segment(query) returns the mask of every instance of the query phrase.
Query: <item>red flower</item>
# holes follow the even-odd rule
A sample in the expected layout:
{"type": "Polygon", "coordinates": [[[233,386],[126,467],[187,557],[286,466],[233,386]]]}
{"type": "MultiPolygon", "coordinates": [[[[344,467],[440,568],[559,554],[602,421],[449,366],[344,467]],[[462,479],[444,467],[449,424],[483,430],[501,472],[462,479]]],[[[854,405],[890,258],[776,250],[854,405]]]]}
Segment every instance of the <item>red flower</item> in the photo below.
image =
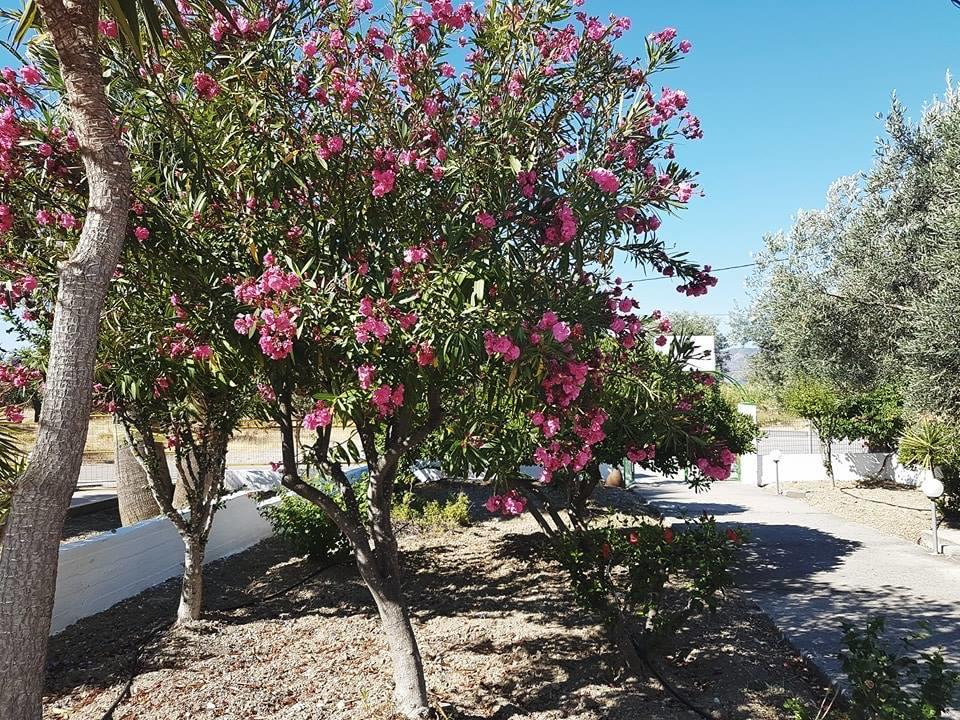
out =
{"type": "Polygon", "coordinates": [[[674,533],[670,527],[664,529],[663,535],[664,543],[671,544],[674,540],[674,533]]]}
{"type": "Polygon", "coordinates": [[[636,532],[630,532],[628,538],[628,542],[632,545],[637,545],[639,541],[639,537],[636,532]]]}

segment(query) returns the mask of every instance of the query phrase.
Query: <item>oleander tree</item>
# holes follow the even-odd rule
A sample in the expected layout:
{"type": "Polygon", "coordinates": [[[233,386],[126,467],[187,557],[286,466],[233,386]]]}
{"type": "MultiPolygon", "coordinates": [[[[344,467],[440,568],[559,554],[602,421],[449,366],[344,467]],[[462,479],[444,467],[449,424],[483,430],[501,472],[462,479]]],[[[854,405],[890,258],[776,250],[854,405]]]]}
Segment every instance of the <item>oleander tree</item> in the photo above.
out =
{"type": "MultiPolygon", "coordinates": [[[[250,356],[232,328],[237,304],[229,278],[249,249],[246,238],[258,225],[247,198],[236,194],[237,185],[251,186],[267,178],[280,150],[264,143],[248,127],[250,106],[236,105],[226,112],[214,110],[193,74],[172,76],[195,57],[186,37],[170,35],[167,44],[140,58],[122,42],[115,21],[103,20],[100,61],[112,79],[108,91],[132,166],[132,200],[127,217],[125,250],[114,272],[104,309],[97,369],[97,401],[119,419],[161,511],[173,522],[185,543],[184,572],[178,622],[197,620],[202,607],[202,567],[205,548],[223,490],[228,439],[257,396],[250,356]],[[177,497],[184,499],[187,511],[176,501],[163,445],[173,453],[179,479],[177,497]],[[166,95],[157,96],[151,73],[169,75],[166,95]],[[230,131],[247,133],[250,142],[235,144],[230,131]]],[[[11,323],[41,356],[48,347],[54,320],[52,299],[58,291],[57,250],[69,244],[84,222],[86,172],[79,162],[76,142],[62,124],[63,79],[42,37],[31,44],[36,63],[27,69],[42,92],[35,102],[36,116],[21,125],[20,151],[29,156],[30,170],[12,179],[7,189],[16,208],[18,241],[2,259],[13,291],[5,311],[11,323]]],[[[267,40],[268,15],[257,15],[253,22],[260,29],[245,38],[247,49],[267,40]]],[[[240,34],[244,21],[238,13],[227,26],[240,34]]]]}
{"type": "MultiPolygon", "coordinates": [[[[131,262],[114,282],[102,331],[96,390],[98,401],[118,418],[131,450],[146,476],[147,484],[161,512],[174,524],[184,544],[184,567],[176,622],[185,624],[200,618],[203,605],[203,565],[207,542],[224,493],[228,441],[240,422],[252,411],[256,392],[250,355],[237,346],[227,311],[217,305],[233,305],[233,297],[211,272],[202,254],[189,255],[190,263],[157,264],[162,252],[146,251],[141,263],[131,262]],[[177,478],[175,489],[164,449],[172,451],[177,478]]],[[[154,236],[168,248],[178,245],[176,236],[167,237],[157,222],[154,236]]]]}
{"type": "MultiPolygon", "coordinates": [[[[630,21],[592,17],[558,0],[489,3],[482,11],[440,0],[428,8],[400,1],[380,14],[369,1],[309,2],[218,11],[180,3],[180,34],[169,32],[141,64],[116,43],[102,43],[122,130],[157,175],[138,183],[127,228],[131,267],[120,268],[116,296],[127,302],[154,302],[133,296],[169,243],[197,243],[213,256],[203,287],[185,288],[174,304],[153,306],[159,318],[148,325],[164,350],[155,362],[144,359],[149,342],[135,347],[128,364],[116,358],[128,336],[119,331],[104,383],[154,464],[153,433],[168,432],[176,445],[189,432],[220,438],[193,410],[181,416],[181,406],[222,381],[209,361],[234,362],[233,352],[257,362],[261,396],[282,431],[284,485],[324,509],[347,538],[380,614],[394,663],[396,707],[407,718],[431,715],[422,664],[405,602],[390,508],[398,469],[443,422],[465,409],[460,400],[494,377],[558,407],[568,407],[601,366],[585,361],[587,349],[602,338],[629,349],[644,340],[643,322],[620,298],[611,310],[611,269],[615,253],[676,278],[683,293],[700,295],[716,282],[705,268],[668,253],[656,233],[662,217],[684,207],[698,191],[695,175],[675,162],[674,141],[702,135],[683,91],[655,88],[654,79],[691,48],[670,28],[649,36],[644,60],[624,59],[614,48],[630,21]],[[369,467],[365,503],[345,477],[344,464],[362,461],[369,467]],[[309,444],[309,467],[298,462],[297,423],[318,434],[309,444]],[[330,429],[335,420],[356,428],[355,443],[332,445],[330,429]],[[221,334],[226,287],[240,309],[230,317],[234,341],[221,334]],[[154,399],[154,382],[174,371],[179,376],[154,399]],[[318,475],[335,483],[336,496],[323,489],[318,475]],[[187,338],[189,359],[172,348],[187,338]]],[[[42,215],[17,213],[19,235],[56,243],[84,220],[66,203],[42,215]]],[[[38,124],[35,154],[51,152],[66,184],[82,185],[82,174],[59,156],[71,152],[69,132],[38,124]]],[[[38,278],[30,328],[44,325],[53,287],[42,249],[26,255],[26,270],[38,278]]],[[[593,455],[586,457],[544,445],[543,466],[560,476],[593,455]]],[[[583,425],[604,427],[604,408],[563,415],[567,435],[583,425]]],[[[172,282],[146,286],[158,298],[172,282]]],[[[117,28],[105,21],[102,33],[116,36],[117,28]]]]}
{"type": "MultiPolygon", "coordinates": [[[[651,80],[690,48],[671,29],[649,36],[645,61],[624,60],[613,47],[630,23],[624,19],[598,20],[555,0],[548,2],[490,3],[483,11],[439,1],[426,8],[399,2],[383,17],[363,1],[320,13],[298,32],[304,43],[291,58],[292,83],[269,83],[264,113],[304,106],[304,111],[286,126],[272,125],[274,136],[285,136],[306,196],[291,210],[282,233],[265,231],[255,241],[259,263],[236,281],[236,296],[247,308],[236,319],[236,331],[256,340],[262,352],[264,379],[277,399],[271,410],[283,436],[283,483],[325,510],[346,536],[379,612],[393,657],[396,707],[407,718],[430,715],[422,663],[403,594],[397,544],[389,511],[398,470],[446,420],[467,409],[460,401],[493,371],[511,385],[540,389],[559,402],[578,391],[591,371],[571,348],[602,333],[626,346],[638,342],[639,322],[625,313],[614,321],[604,287],[616,252],[678,279],[685,293],[700,294],[716,281],[703,268],[666,252],[656,232],[661,216],[684,206],[697,191],[694,175],[674,161],[674,140],[700,137],[699,121],[686,111],[686,94],[668,88],[656,94],[651,80]],[[310,451],[312,465],[337,486],[337,496],[325,491],[297,463],[295,408],[302,397],[313,399],[302,425],[318,433],[310,451]],[[359,498],[342,468],[360,460],[368,466],[366,498],[359,498]],[[356,428],[356,440],[348,445],[332,445],[330,428],[336,421],[356,428]]],[[[231,76],[220,73],[201,82],[214,103],[236,102],[226,91],[231,76]]],[[[230,40],[220,45],[218,58],[227,54],[230,40]]],[[[564,455],[543,462],[564,463],[564,455]]]]}

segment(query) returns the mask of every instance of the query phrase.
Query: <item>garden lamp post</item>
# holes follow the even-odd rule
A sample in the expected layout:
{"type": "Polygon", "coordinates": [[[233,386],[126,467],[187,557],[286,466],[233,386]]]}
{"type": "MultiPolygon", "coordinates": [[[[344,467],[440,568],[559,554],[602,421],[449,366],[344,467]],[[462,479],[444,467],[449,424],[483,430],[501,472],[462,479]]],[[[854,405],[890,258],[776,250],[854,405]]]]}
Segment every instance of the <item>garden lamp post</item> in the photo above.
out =
{"type": "Polygon", "coordinates": [[[944,494],[944,486],[941,480],[937,478],[932,470],[926,470],[924,473],[925,477],[921,484],[921,491],[931,500],[932,520],[932,537],[934,554],[941,554],[941,550],[938,539],[938,530],[936,500],[944,494]]]}
{"type": "Polygon", "coordinates": [[[777,494],[782,494],[780,485],[779,472],[779,463],[782,458],[782,454],[779,449],[775,449],[770,454],[775,467],[775,478],[777,494]]]}

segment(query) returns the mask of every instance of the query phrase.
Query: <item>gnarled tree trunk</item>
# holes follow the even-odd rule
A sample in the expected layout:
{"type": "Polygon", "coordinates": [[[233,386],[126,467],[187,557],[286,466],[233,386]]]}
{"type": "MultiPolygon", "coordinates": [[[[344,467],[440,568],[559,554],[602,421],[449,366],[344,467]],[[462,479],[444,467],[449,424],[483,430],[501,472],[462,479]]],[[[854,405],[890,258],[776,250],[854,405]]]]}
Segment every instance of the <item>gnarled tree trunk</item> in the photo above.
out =
{"type": "Polygon", "coordinates": [[[80,146],[89,187],[88,209],[79,241],[69,258],[61,264],[46,378],[46,386],[36,444],[23,475],[18,480],[0,553],[0,716],[6,720],[38,720],[41,716],[41,695],[48,636],[53,605],[60,539],[66,512],[78,478],[89,418],[99,322],[103,304],[123,243],[128,218],[131,171],[127,153],[119,141],[103,86],[101,65],[96,50],[98,3],[92,0],[36,0],[55,47],[66,86],[74,131],[80,146]]]}
{"type": "Polygon", "coordinates": [[[184,567],[177,616],[177,624],[189,623],[200,619],[203,605],[203,565],[206,547],[223,488],[229,432],[205,433],[204,446],[195,446],[185,451],[177,450],[177,468],[180,479],[177,488],[186,488],[182,507],[177,505],[165,454],[159,442],[149,446],[141,439],[153,436],[149,419],[130,413],[129,408],[123,417],[125,434],[146,476],[154,499],[165,517],[173,523],[184,545],[184,567]],[[138,437],[134,435],[132,428],[136,428],[138,437]]]}
{"type": "Polygon", "coordinates": [[[330,440],[329,427],[315,447],[316,460],[336,484],[343,496],[343,506],[317,487],[303,481],[298,470],[290,391],[282,388],[279,392],[279,422],[283,447],[284,486],[321,508],[347,538],[355,554],[358,569],[376,604],[393,662],[395,708],[400,715],[411,720],[423,720],[436,717],[429,704],[422,659],[403,596],[397,543],[391,521],[391,505],[398,464],[403,456],[418,446],[439,423],[441,412],[438,390],[432,389],[429,396],[430,413],[420,428],[412,428],[409,407],[400,411],[383,456],[379,455],[372,429],[361,421],[357,424],[368,467],[367,504],[366,519],[361,514],[357,498],[340,465],[327,459],[330,440]]]}
{"type": "Polygon", "coordinates": [[[402,592],[398,566],[390,570],[383,566],[391,564],[380,552],[378,547],[376,560],[357,553],[358,568],[375,602],[381,619],[384,635],[389,647],[393,664],[394,686],[393,698],[397,712],[407,718],[432,718],[427,693],[422,659],[402,592]]]}

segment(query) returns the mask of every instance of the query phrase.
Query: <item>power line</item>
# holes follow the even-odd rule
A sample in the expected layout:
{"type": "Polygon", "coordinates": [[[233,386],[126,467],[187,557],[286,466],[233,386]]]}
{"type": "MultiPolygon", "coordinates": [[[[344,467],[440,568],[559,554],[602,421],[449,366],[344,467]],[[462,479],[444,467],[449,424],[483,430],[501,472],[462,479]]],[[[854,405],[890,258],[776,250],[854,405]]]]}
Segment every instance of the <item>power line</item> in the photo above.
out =
{"type": "MultiPolygon", "coordinates": [[[[757,261],[751,263],[717,268],[713,268],[708,272],[712,273],[738,269],[742,269],[761,265],[757,261]]],[[[664,275],[660,276],[650,277],[624,281],[624,284],[628,284],[652,281],[676,279],[674,276],[669,276],[664,275]]],[[[787,258],[777,258],[765,262],[781,262],[787,260],[787,258]]]]}

